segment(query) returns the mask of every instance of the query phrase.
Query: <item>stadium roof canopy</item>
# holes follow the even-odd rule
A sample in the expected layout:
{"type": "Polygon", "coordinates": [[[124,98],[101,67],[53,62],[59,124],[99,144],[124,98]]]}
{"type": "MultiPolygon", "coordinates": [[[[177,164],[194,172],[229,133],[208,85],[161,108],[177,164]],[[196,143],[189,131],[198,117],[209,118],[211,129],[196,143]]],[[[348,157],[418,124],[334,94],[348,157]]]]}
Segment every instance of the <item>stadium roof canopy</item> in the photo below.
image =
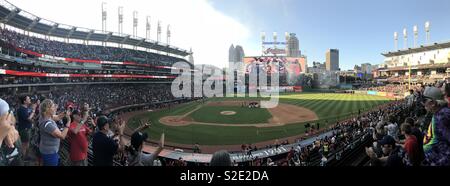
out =
{"type": "Polygon", "coordinates": [[[0,22],[1,22],[20,29],[44,35],[65,38],[83,40],[115,43],[119,44],[123,44],[141,47],[169,53],[181,56],[186,56],[190,54],[189,51],[152,40],[148,40],[148,39],[110,32],[104,32],[96,30],[83,28],[61,24],[38,17],[19,8],[5,0],[0,0],[0,22]]]}
{"type": "Polygon", "coordinates": [[[381,54],[386,57],[390,57],[404,55],[416,53],[423,52],[440,49],[450,48],[450,42],[445,42],[443,43],[436,43],[429,45],[421,45],[420,47],[414,48],[409,48],[405,50],[401,50],[384,53],[381,54]]]}

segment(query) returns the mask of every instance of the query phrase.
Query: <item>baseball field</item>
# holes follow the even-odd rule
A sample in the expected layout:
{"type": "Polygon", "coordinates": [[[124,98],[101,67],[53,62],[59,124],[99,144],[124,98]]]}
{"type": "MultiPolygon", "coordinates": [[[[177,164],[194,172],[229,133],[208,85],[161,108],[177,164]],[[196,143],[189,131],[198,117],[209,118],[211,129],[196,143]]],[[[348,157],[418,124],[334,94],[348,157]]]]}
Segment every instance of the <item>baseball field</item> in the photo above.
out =
{"type": "Polygon", "coordinates": [[[150,110],[137,115],[130,119],[128,123],[132,128],[138,126],[139,121],[151,120],[152,126],[146,131],[150,136],[151,140],[157,140],[161,133],[165,133],[166,141],[177,144],[182,144],[189,145],[197,143],[201,145],[234,145],[260,142],[294,136],[305,133],[305,128],[304,124],[309,123],[314,124],[319,123],[321,129],[338,121],[356,115],[360,112],[366,111],[378,105],[391,101],[390,99],[382,97],[368,95],[348,94],[326,93],[298,93],[296,94],[280,94],[279,99],[280,104],[277,107],[269,109],[259,108],[249,108],[247,105],[258,100],[254,98],[211,98],[205,101],[198,101],[180,105],[169,109],[157,110],[150,110]]]}

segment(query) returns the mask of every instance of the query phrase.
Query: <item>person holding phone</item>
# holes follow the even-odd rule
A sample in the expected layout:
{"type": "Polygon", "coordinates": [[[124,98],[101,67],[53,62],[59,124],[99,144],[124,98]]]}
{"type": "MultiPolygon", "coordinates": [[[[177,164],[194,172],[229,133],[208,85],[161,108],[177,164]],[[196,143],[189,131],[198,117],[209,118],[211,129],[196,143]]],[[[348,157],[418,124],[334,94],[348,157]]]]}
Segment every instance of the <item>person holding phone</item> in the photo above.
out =
{"type": "Polygon", "coordinates": [[[124,142],[123,137],[123,131],[125,126],[125,122],[120,122],[117,127],[118,131],[117,134],[111,137],[109,135],[111,132],[110,124],[112,124],[112,120],[105,116],[100,116],[97,120],[96,125],[98,130],[93,136],[92,149],[93,147],[93,162],[94,166],[113,166],[113,161],[114,155],[121,151],[122,151],[124,142]]]}
{"type": "Polygon", "coordinates": [[[70,158],[72,162],[72,166],[88,166],[87,156],[88,154],[88,137],[93,131],[88,127],[86,125],[88,114],[84,114],[83,119],[79,110],[73,110],[72,115],[72,121],[73,121],[70,125],[68,135],[69,135],[70,153],[70,158]]]}
{"type": "Polygon", "coordinates": [[[22,96],[19,98],[20,104],[20,106],[17,111],[18,123],[18,129],[22,144],[22,153],[26,159],[28,155],[29,143],[31,139],[31,132],[33,125],[33,120],[36,114],[35,115],[36,108],[36,104],[32,104],[32,102],[30,96],[22,96]]]}
{"type": "MultiPolygon", "coordinates": [[[[142,151],[144,144],[145,141],[147,140],[148,136],[147,134],[140,131],[137,131],[132,134],[131,139],[131,144],[130,146],[126,148],[126,150],[128,154],[128,165],[131,166],[153,166],[156,159],[163,149],[164,147],[165,135],[163,132],[161,136],[159,144],[157,148],[154,153],[148,154],[147,154],[142,151]]],[[[141,128],[142,130],[150,126],[146,124],[147,127],[143,127],[141,128]]]]}
{"type": "Polygon", "coordinates": [[[39,148],[40,152],[42,156],[44,166],[58,166],[59,162],[59,153],[58,155],[60,144],[60,140],[64,140],[68,133],[69,128],[71,121],[70,115],[70,111],[66,111],[64,115],[62,114],[56,115],[57,106],[51,99],[45,99],[40,105],[40,114],[41,116],[39,120],[40,139],[39,148]],[[63,127],[62,131],[59,129],[54,119],[62,119],[63,117],[67,117],[67,121],[63,127]]]}
{"type": "Polygon", "coordinates": [[[18,132],[17,131],[14,126],[15,122],[15,118],[14,115],[10,109],[9,105],[7,102],[0,98],[0,148],[4,142],[8,147],[14,147],[14,143],[18,140],[19,136],[18,132]]]}

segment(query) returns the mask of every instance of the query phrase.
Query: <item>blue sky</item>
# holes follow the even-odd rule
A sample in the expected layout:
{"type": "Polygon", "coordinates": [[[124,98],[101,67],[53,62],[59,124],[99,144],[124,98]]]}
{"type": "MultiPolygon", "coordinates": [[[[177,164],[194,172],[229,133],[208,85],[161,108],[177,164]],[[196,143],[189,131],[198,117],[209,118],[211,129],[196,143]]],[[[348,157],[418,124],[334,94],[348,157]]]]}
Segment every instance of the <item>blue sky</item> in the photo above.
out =
{"type": "MultiPolygon", "coordinates": [[[[431,42],[450,41],[450,0],[321,0],[210,0],[209,2],[214,8],[244,25],[251,32],[247,40],[236,44],[242,44],[246,53],[252,55],[260,51],[260,32],[265,31],[268,35],[275,31],[282,37],[286,31],[296,33],[300,41],[300,48],[304,54],[308,56],[308,61],[310,65],[315,61],[325,62],[325,53],[328,48],[336,48],[340,50],[340,69],[351,69],[354,65],[369,62],[373,64],[380,64],[383,60],[382,52],[394,49],[393,33],[396,31],[402,33],[403,28],[408,28],[408,43],[411,48],[413,44],[413,36],[412,31],[414,24],[419,26],[419,45],[425,42],[424,22],[431,21],[431,42]]],[[[403,39],[399,38],[399,47],[403,47],[403,39]]]]}

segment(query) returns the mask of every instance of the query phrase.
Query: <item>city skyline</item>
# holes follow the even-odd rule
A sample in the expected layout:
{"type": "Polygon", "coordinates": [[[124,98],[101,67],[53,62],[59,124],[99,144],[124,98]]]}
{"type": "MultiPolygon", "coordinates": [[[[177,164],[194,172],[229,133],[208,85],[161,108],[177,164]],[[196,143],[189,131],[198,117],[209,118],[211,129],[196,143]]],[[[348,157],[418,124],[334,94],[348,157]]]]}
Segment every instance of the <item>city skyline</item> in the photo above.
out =
{"type": "Polygon", "coordinates": [[[340,68],[344,70],[352,69],[354,65],[369,62],[374,65],[382,63],[384,58],[381,53],[394,50],[394,32],[399,32],[399,49],[403,49],[403,37],[402,32],[405,27],[408,32],[408,46],[413,47],[413,26],[417,24],[419,33],[418,40],[418,46],[424,44],[425,38],[425,21],[431,21],[431,42],[442,42],[450,40],[450,15],[446,13],[450,6],[450,1],[442,0],[401,0],[391,1],[387,0],[371,1],[349,0],[340,1],[326,0],[262,0],[257,3],[253,1],[231,0],[225,2],[216,0],[211,0],[213,6],[234,18],[251,29],[249,43],[241,44],[246,50],[246,54],[253,54],[259,51],[259,32],[264,31],[268,33],[276,32],[280,33],[289,32],[297,35],[302,53],[308,57],[308,62],[311,66],[312,61],[326,62],[324,53],[329,49],[335,48],[340,50],[340,68]],[[279,10],[279,13],[267,13],[269,9],[274,10],[279,10]],[[243,10],[260,10],[258,11],[241,11],[243,10]]]}

